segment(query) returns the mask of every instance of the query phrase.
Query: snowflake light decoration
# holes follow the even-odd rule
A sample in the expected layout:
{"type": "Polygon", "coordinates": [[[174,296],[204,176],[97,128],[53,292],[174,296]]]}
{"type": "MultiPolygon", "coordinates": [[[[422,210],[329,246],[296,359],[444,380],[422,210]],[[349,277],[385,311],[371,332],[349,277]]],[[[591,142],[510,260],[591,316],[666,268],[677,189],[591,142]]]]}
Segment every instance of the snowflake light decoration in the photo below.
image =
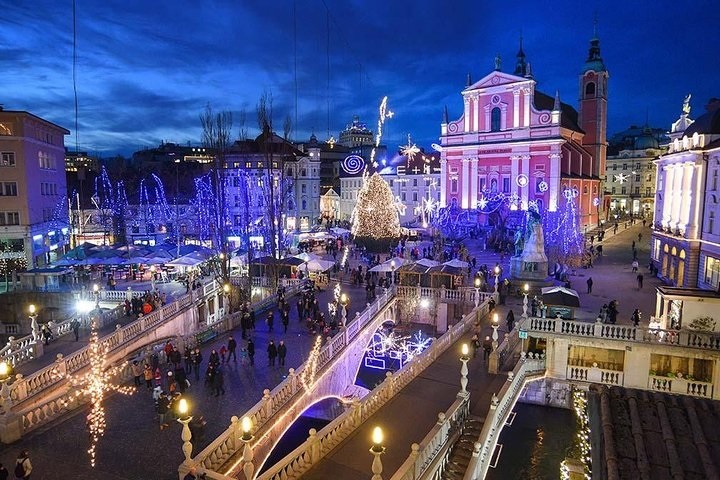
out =
{"type": "Polygon", "coordinates": [[[543,180],[544,181],[539,182],[538,186],[538,190],[541,192],[546,192],[549,188],[549,186],[547,182],[543,180]]]}
{"type": "Polygon", "coordinates": [[[420,149],[412,142],[410,134],[408,134],[408,144],[401,147],[401,154],[407,157],[408,162],[413,160],[416,154],[420,153],[420,149]]]}
{"type": "Polygon", "coordinates": [[[403,217],[406,213],[406,206],[402,201],[399,196],[396,196],[395,201],[395,207],[397,208],[398,212],[403,217]]]}
{"type": "Polygon", "coordinates": [[[614,177],[614,181],[622,184],[629,180],[630,175],[628,174],[615,174],[614,177]]]}
{"type": "Polygon", "coordinates": [[[523,174],[519,174],[516,178],[516,183],[518,186],[522,188],[527,186],[529,182],[527,175],[523,174]]]}

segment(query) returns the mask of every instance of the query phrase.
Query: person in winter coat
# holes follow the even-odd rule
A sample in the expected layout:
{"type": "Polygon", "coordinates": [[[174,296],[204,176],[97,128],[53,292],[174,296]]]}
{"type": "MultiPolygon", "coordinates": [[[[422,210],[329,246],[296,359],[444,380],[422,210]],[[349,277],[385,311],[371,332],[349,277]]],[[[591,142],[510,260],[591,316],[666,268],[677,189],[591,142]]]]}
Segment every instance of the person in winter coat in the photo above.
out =
{"type": "Polygon", "coordinates": [[[276,346],[272,340],[271,340],[267,348],[268,358],[268,366],[274,366],[275,364],[275,360],[278,354],[278,351],[276,346]]]}
{"type": "Polygon", "coordinates": [[[285,360],[287,353],[287,348],[282,339],[277,347],[277,353],[279,361],[279,366],[285,366],[285,360]]]}
{"type": "Polygon", "coordinates": [[[16,459],[15,472],[15,478],[20,479],[29,480],[32,470],[32,465],[29,456],[29,450],[22,450],[20,454],[16,459]]]}
{"type": "Polygon", "coordinates": [[[139,364],[137,360],[136,360],[132,362],[131,368],[134,379],[134,385],[136,386],[140,386],[141,384],[141,378],[143,374],[143,370],[141,366],[139,364]]]}
{"type": "Polygon", "coordinates": [[[215,370],[212,381],[212,389],[216,397],[220,395],[220,394],[225,395],[224,382],[224,377],[223,373],[222,368],[218,366],[215,370]]]}
{"type": "Polygon", "coordinates": [[[144,376],[145,383],[148,390],[152,390],[153,371],[151,367],[147,364],[146,365],[145,363],[143,372],[144,376]]]}
{"type": "Polygon", "coordinates": [[[254,343],[252,339],[253,338],[249,338],[247,344],[247,351],[250,364],[252,367],[254,365],[255,347],[254,343]]]}
{"type": "Polygon", "coordinates": [[[200,371],[200,367],[203,360],[203,357],[199,348],[196,348],[193,353],[192,357],[193,369],[196,381],[199,381],[200,371]]]}
{"type": "Polygon", "coordinates": [[[229,337],[227,348],[228,350],[228,361],[229,363],[231,357],[232,357],[234,362],[237,363],[236,351],[237,347],[237,343],[234,339],[233,337],[229,337]]]}

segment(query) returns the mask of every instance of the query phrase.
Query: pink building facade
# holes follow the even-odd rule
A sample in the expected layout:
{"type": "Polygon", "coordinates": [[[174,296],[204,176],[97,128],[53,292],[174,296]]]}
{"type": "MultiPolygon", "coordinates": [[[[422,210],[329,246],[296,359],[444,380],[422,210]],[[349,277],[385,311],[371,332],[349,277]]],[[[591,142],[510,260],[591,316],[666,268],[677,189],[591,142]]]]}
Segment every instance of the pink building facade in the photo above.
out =
{"type": "Polygon", "coordinates": [[[565,198],[563,194],[566,189],[575,189],[583,225],[596,225],[604,213],[606,200],[602,190],[602,178],[605,173],[607,92],[608,73],[600,57],[599,40],[593,39],[580,79],[580,113],[569,105],[561,102],[558,93],[554,98],[538,91],[521,47],[514,74],[502,72],[499,68],[462,90],[463,113],[459,119],[448,122],[447,113],[441,126],[441,145],[440,206],[456,203],[464,209],[476,209],[486,199],[502,194],[509,199],[511,209],[527,209],[528,202],[536,202],[542,211],[555,211],[565,198]]]}

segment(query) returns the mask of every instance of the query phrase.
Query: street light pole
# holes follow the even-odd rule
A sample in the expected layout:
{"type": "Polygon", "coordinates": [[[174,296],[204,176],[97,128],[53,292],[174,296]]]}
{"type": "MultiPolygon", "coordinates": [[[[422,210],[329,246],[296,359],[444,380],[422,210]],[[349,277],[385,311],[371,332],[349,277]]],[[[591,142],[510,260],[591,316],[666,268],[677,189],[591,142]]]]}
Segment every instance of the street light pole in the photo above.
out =
{"type": "Polygon", "coordinates": [[[528,282],[524,284],[523,293],[524,297],[523,302],[523,312],[522,317],[525,319],[529,318],[528,317],[527,312],[528,304],[529,286],[528,282]]]}
{"type": "Polygon", "coordinates": [[[392,260],[391,261],[391,284],[394,288],[395,279],[394,276],[394,272],[396,264],[394,259],[392,260]]]}
{"type": "Polygon", "coordinates": [[[348,300],[346,293],[342,293],[340,297],[340,302],[342,309],[342,320],[341,327],[345,327],[346,325],[346,308],[348,300]]]}
{"type": "Polygon", "coordinates": [[[494,293],[497,294],[498,292],[499,282],[500,268],[501,267],[497,266],[494,268],[495,280],[494,293]]]}
{"type": "Polygon", "coordinates": [[[499,356],[497,351],[498,345],[498,313],[493,314],[492,326],[493,330],[492,339],[492,350],[489,357],[488,372],[492,374],[497,374],[499,369],[499,356]]]}
{"type": "Polygon", "coordinates": [[[39,343],[40,334],[39,329],[37,321],[37,310],[35,304],[29,304],[29,317],[31,321],[31,331],[34,343],[39,343]]]}
{"type": "Polygon", "coordinates": [[[243,433],[241,440],[244,444],[243,454],[242,458],[243,466],[242,468],[246,478],[246,480],[253,480],[254,467],[253,460],[254,455],[250,443],[254,438],[251,432],[252,428],[252,420],[248,417],[242,417],[241,426],[243,433]]]}
{"type": "Polygon", "coordinates": [[[376,426],[373,431],[372,437],[373,445],[369,451],[373,455],[372,470],[373,475],[370,480],[382,480],[382,475],[383,468],[380,456],[387,450],[382,444],[383,442],[383,434],[382,429],[378,426],[376,426]]]}
{"type": "Polygon", "coordinates": [[[469,394],[467,390],[468,376],[468,369],[467,364],[469,360],[469,351],[468,344],[464,343],[461,348],[461,354],[460,361],[462,362],[461,371],[461,390],[457,396],[463,397],[467,397],[469,394]]]}
{"type": "Polygon", "coordinates": [[[182,429],[181,438],[183,441],[182,450],[185,457],[184,464],[189,466],[191,465],[192,449],[192,444],[191,442],[192,434],[189,428],[189,424],[193,417],[189,415],[189,408],[187,400],[183,398],[179,400],[178,409],[179,417],[177,421],[182,424],[182,429]]]}
{"type": "Polygon", "coordinates": [[[479,277],[476,277],[474,281],[475,293],[474,305],[476,309],[479,305],[480,301],[480,297],[479,295],[480,291],[480,287],[481,281],[479,277]]]}
{"type": "Polygon", "coordinates": [[[180,258],[180,231],[179,208],[179,167],[180,159],[175,159],[176,181],[176,193],[175,197],[176,217],[175,221],[176,237],[176,258],[180,258]]]}

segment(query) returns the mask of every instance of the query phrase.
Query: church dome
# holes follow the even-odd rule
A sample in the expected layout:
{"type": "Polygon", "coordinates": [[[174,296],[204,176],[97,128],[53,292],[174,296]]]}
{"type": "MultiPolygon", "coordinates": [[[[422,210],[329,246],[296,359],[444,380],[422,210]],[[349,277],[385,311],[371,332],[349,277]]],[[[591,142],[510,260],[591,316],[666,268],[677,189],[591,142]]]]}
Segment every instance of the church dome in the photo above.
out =
{"type": "Polygon", "coordinates": [[[642,135],[638,136],[635,140],[634,145],[634,149],[636,150],[659,149],[659,144],[658,140],[654,137],[649,129],[645,129],[642,135]]]}

